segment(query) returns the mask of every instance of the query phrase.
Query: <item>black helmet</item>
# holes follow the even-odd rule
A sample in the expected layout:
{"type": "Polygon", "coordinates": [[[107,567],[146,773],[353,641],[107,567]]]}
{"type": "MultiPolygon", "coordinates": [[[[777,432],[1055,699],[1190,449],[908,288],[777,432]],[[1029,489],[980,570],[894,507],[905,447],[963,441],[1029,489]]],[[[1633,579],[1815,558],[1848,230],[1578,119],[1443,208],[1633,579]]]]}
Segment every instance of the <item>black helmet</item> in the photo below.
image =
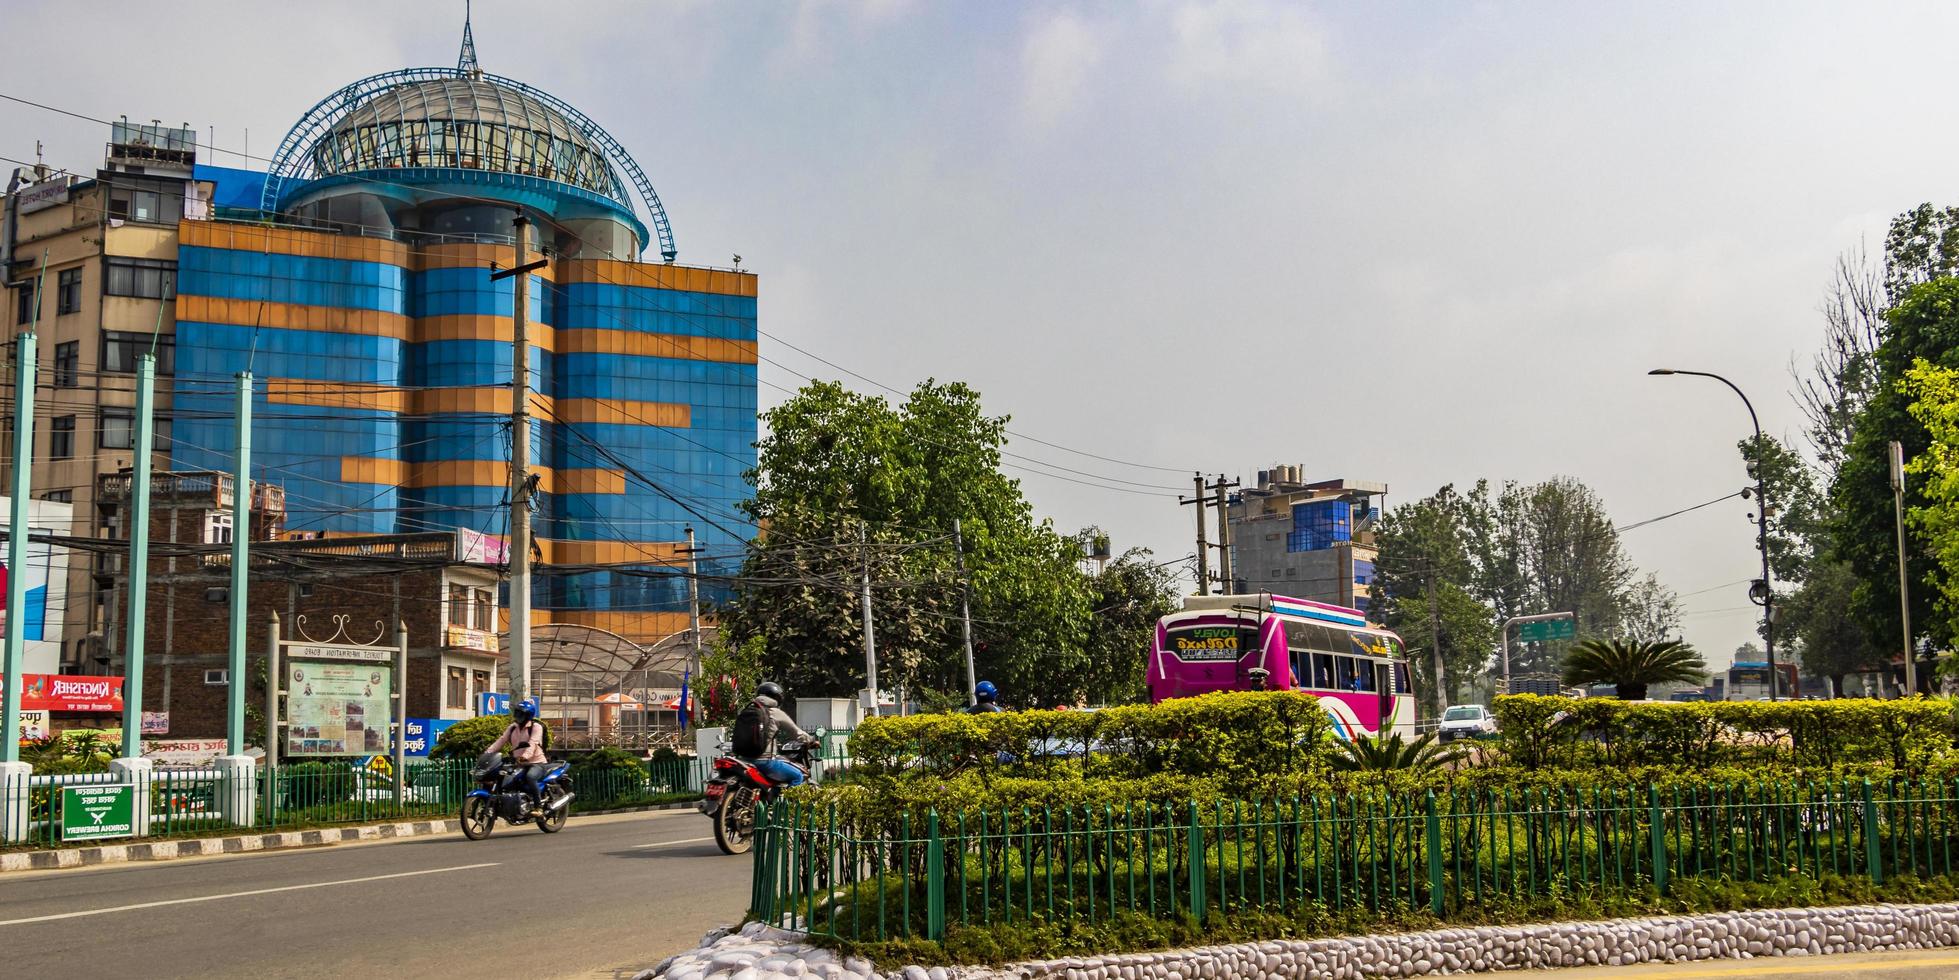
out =
{"type": "Polygon", "coordinates": [[[757,687],[757,696],[766,697],[779,703],[785,700],[784,690],[777,684],[771,681],[764,681],[757,687]]]}

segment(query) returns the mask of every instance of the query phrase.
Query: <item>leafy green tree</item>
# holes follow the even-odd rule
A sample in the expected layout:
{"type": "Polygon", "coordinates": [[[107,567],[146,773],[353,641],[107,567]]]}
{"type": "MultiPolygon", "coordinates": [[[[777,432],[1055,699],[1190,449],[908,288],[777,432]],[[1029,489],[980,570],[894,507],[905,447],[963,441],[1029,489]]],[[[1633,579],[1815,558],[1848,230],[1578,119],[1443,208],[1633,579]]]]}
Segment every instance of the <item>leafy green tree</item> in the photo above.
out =
{"type": "Polygon", "coordinates": [[[1645,578],[1637,580],[1628,587],[1621,603],[1622,631],[1626,637],[1639,641],[1655,641],[1678,636],[1681,628],[1682,612],[1679,600],[1674,591],[1660,582],[1657,575],[1649,573],[1645,578]]]}
{"type": "Polygon", "coordinates": [[[1906,375],[1905,392],[1912,399],[1908,412],[1926,430],[1926,450],[1908,463],[1906,472],[1919,478],[1919,493],[1925,503],[1909,510],[1909,524],[1922,535],[1923,543],[1940,570],[1944,587],[1933,599],[1949,635],[1959,609],[1959,525],[1959,369],[1935,366],[1920,358],[1906,375]]]}
{"type": "Polygon", "coordinates": [[[1758,446],[1752,436],[1739,442],[1738,450],[1745,464],[1760,473],[1767,498],[1766,509],[1757,503],[1757,514],[1766,512],[1769,521],[1767,539],[1771,571],[1778,587],[1798,585],[1806,576],[1818,542],[1826,533],[1823,502],[1812,467],[1796,452],[1772,437],[1764,435],[1758,446]]]}
{"type": "Polygon", "coordinates": [[[1670,640],[1653,642],[1591,639],[1576,643],[1566,657],[1562,681],[1569,686],[1608,684],[1615,685],[1617,698],[1621,700],[1645,700],[1650,685],[1668,683],[1706,683],[1707,663],[1693,647],[1683,642],[1670,640]]]}
{"type": "Polygon", "coordinates": [[[1094,625],[1088,638],[1088,661],[1084,683],[1090,703],[1111,704],[1140,703],[1147,699],[1146,677],[1147,653],[1158,619],[1178,609],[1178,595],[1172,570],[1153,560],[1149,549],[1137,548],[1124,553],[1091,578],[1094,625]]]}
{"type": "Polygon", "coordinates": [[[864,686],[860,582],[870,576],[881,687],[946,691],[964,688],[964,661],[959,622],[959,591],[970,583],[978,670],[1029,703],[1072,703],[1084,694],[1093,591],[1077,565],[1078,547],[1035,518],[1017,483],[999,470],[1007,419],[984,414],[978,393],[963,384],[926,381],[900,405],[817,381],[762,416],[767,436],[758,443],[758,466],[746,475],[755,492],[743,509],[765,530],[752,548],[722,622],[735,642],[767,637],[768,672],[800,695],[848,696],[864,686]],[[962,583],[951,539],[954,519],[962,522],[967,578],[962,583]]]}
{"type": "Polygon", "coordinates": [[[1804,675],[1830,678],[1833,692],[1843,696],[1846,675],[1880,669],[1887,658],[1873,643],[1871,632],[1846,612],[1853,604],[1858,577],[1847,563],[1829,559],[1826,554],[1813,562],[1799,590],[1778,600],[1779,613],[1778,636],[1791,637],[1804,675]]]}
{"type": "Polygon", "coordinates": [[[1885,245],[1886,263],[1884,282],[1887,297],[1894,303],[1901,301],[1907,292],[1919,285],[1959,273],[1959,207],[1936,208],[1928,202],[1901,214],[1894,219],[1887,233],[1885,245]]]}
{"type": "Polygon", "coordinates": [[[1377,556],[1371,612],[1406,641],[1417,690],[1428,694],[1436,715],[1457,696],[1463,681],[1481,672],[1488,665],[1496,640],[1492,611],[1467,591],[1477,574],[1466,529],[1473,504],[1449,485],[1429,497],[1396,508],[1384,516],[1376,532],[1377,556]]]}

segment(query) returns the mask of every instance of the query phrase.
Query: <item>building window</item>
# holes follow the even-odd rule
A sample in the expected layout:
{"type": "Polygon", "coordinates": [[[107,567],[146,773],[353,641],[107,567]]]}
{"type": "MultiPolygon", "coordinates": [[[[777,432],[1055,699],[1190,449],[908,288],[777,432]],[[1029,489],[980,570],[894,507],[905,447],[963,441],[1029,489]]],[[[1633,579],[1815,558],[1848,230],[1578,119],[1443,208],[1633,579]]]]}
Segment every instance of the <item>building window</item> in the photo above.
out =
{"type": "Polygon", "coordinates": [[[113,257],[107,260],[107,274],[105,289],[106,295],[154,299],[169,299],[175,296],[177,266],[175,262],[113,257]]]}
{"type": "Polygon", "coordinates": [[[35,322],[35,305],[36,291],[34,282],[28,281],[15,284],[15,289],[17,296],[17,324],[25,325],[35,322]]]}
{"type": "Polygon", "coordinates": [[[101,413],[97,447],[103,449],[133,449],[133,413],[127,410],[105,409],[101,413]]]}
{"type": "Polygon", "coordinates": [[[172,447],[171,439],[172,427],[170,419],[153,419],[153,436],[152,453],[167,453],[171,451],[172,447]]]}
{"type": "Polygon", "coordinates": [[[235,536],[232,515],[225,513],[210,513],[206,519],[204,538],[205,544],[230,544],[235,536]]]}
{"type": "Polygon", "coordinates": [[[140,356],[151,351],[153,344],[156,356],[156,372],[167,375],[174,373],[174,336],[136,332],[103,331],[101,370],[106,373],[135,373],[140,356]]]}
{"type": "Polygon", "coordinates": [[[55,388],[72,388],[77,386],[78,374],[79,341],[69,341],[56,344],[53,365],[55,388]]]}
{"type": "Polygon", "coordinates": [[[490,672],[478,670],[472,674],[474,692],[479,695],[490,692],[490,672]]]}
{"type": "Polygon", "coordinates": [[[57,314],[70,314],[78,312],[81,307],[81,288],[82,270],[78,268],[59,271],[58,275],[57,294],[57,314]]]}
{"type": "Polygon", "coordinates": [[[65,415],[51,418],[50,458],[58,460],[73,458],[74,441],[75,415],[65,415]]]}
{"type": "Polygon", "coordinates": [[[493,629],[494,606],[491,591],[487,589],[475,589],[474,593],[475,603],[475,629],[487,632],[493,629]]]}
{"type": "Polygon", "coordinates": [[[464,668],[453,666],[447,668],[445,707],[459,709],[468,708],[468,694],[467,690],[468,674],[464,668]]]}
{"type": "Polygon", "coordinates": [[[44,493],[42,499],[52,502],[65,503],[72,503],[72,490],[64,490],[49,491],[44,493]]]}
{"type": "Polygon", "coordinates": [[[117,183],[110,188],[108,214],[112,218],[135,222],[159,224],[175,224],[182,218],[184,186],[182,182],[119,177],[117,183]]]}
{"type": "Polygon", "coordinates": [[[467,628],[470,624],[470,590],[465,586],[451,584],[448,589],[448,622],[451,626],[467,628]]]}

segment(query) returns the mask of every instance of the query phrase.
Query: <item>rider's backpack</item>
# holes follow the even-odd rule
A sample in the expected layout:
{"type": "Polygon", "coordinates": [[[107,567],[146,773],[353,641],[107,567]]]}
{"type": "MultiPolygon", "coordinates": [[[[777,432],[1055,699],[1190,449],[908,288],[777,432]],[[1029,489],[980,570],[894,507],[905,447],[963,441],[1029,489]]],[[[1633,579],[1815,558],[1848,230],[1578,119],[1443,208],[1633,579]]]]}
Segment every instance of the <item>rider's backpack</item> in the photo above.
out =
{"type": "Polygon", "coordinates": [[[772,745],[775,725],[772,711],[758,700],[749,702],[738,714],[731,733],[731,746],[735,755],[746,758],[758,758],[768,754],[772,745]]]}

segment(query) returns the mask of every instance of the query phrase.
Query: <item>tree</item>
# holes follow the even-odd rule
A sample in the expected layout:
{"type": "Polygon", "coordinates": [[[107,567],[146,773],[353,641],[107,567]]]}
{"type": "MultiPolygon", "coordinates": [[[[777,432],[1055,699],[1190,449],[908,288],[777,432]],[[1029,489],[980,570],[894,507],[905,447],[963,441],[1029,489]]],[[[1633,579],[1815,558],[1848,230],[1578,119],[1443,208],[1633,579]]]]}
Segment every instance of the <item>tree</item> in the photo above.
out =
{"type": "MultiPolygon", "coordinates": [[[[1851,610],[1882,650],[1901,647],[1896,546],[1888,442],[1901,442],[1908,460],[1924,456],[1932,440],[1924,424],[1912,416],[1906,376],[1920,360],[1938,367],[1959,367],[1959,279],[1941,278],[1910,287],[1886,313],[1889,332],[1876,354],[1879,384],[1858,420],[1848,452],[1831,485],[1831,552],[1850,567],[1855,583],[1851,610]]],[[[1932,555],[1923,527],[1907,526],[1908,578],[1924,586],[1911,589],[1911,613],[1916,632],[1943,643],[1953,634],[1950,619],[1936,613],[1934,598],[1943,592],[1945,575],[1932,555]]],[[[1925,480],[1907,480],[1905,492],[1907,510],[1926,508],[1925,480]]]]}
{"type": "Polygon", "coordinates": [[[1659,581],[1657,575],[1649,573],[1646,577],[1635,582],[1628,588],[1622,603],[1622,629],[1628,638],[1638,641],[1656,641],[1679,635],[1683,614],[1677,594],[1659,581]]]}
{"type": "Polygon", "coordinates": [[[1940,570],[1943,587],[1935,596],[1934,605],[1945,624],[1944,633],[1953,634],[1955,617],[1959,617],[1959,369],[1937,367],[1920,358],[1906,376],[1906,394],[1912,399],[1908,411],[1926,431],[1927,443],[1924,452],[1906,464],[1907,473],[1920,478],[1919,494],[1925,503],[1909,510],[1909,524],[1921,534],[1926,548],[1940,570]]]}
{"type": "Polygon", "coordinates": [[[742,508],[764,531],[751,549],[722,622],[736,643],[766,636],[771,671],[799,695],[846,696],[863,687],[861,582],[869,573],[881,687],[949,691],[966,685],[958,601],[962,589],[970,586],[977,668],[1025,703],[1073,702],[1085,694],[1092,592],[1077,564],[1080,549],[1034,517],[1016,482],[999,471],[1006,418],[985,415],[977,392],[962,384],[927,381],[898,406],[825,382],[813,383],[762,416],[768,435],[758,443],[757,467],[746,475],[755,494],[742,508]],[[967,577],[961,581],[951,538],[953,520],[961,521],[967,577]]]}
{"type": "Polygon", "coordinates": [[[1465,588],[1477,575],[1469,554],[1466,529],[1471,504],[1450,486],[1444,486],[1431,496],[1396,508],[1383,517],[1376,533],[1377,554],[1375,579],[1371,586],[1372,612],[1407,643],[1417,690],[1430,693],[1436,715],[1459,694],[1462,680],[1480,673],[1489,663],[1496,639],[1492,612],[1465,588]]]}
{"type": "Polygon", "coordinates": [[[1750,640],[1739,645],[1732,654],[1732,663],[1758,663],[1765,661],[1765,652],[1763,647],[1750,640]]]}
{"type": "Polygon", "coordinates": [[[1847,563],[1824,558],[1815,561],[1801,587],[1792,595],[1778,599],[1780,614],[1778,635],[1792,638],[1803,673],[1810,676],[1831,678],[1833,693],[1843,695],[1845,676],[1883,668],[1886,657],[1873,643],[1871,632],[1845,612],[1852,606],[1857,582],[1856,574],[1847,563]]]}
{"type": "Polygon", "coordinates": [[[1758,502],[1758,515],[1765,513],[1769,521],[1767,539],[1770,568],[1776,583],[1793,587],[1803,581],[1815,551],[1815,544],[1825,533],[1822,501],[1812,468],[1799,454],[1772,437],[1764,435],[1758,445],[1752,436],[1738,442],[1738,449],[1751,474],[1759,471],[1767,498],[1766,508],[1758,502]]]}
{"type": "Polygon", "coordinates": [[[1081,680],[1090,702],[1104,704],[1139,703],[1147,699],[1146,677],[1147,659],[1157,620],[1178,608],[1178,594],[1172,570],[1154,561],[1148,549],[1134,548],[1120,556],[1088,581],[1092,596],[1094,625],[1089,634],[1086,672],[1081,680]]]}
{"type": "Polygon", "coordinates": [[[1875,352],[1885,336],[1884,313],[1887,303],[1883,278],[1861,247],[1839,256],[1821,309],[1826,325],[1822,348],[1814,355],[1806,373],[1790,366],[1797,385],[1795,399],[1809,423],[1808,438],[1826,472],[1834,473],[1847,452],[1857,416],[1862,412],[1877,384],[1875,352]]]}
{"type": "Polygon", "coordinates": [[[1913,287],[1959,273],[1959,207],[1936,208],[1928,202],[1895,217],[1885,238],[1886,265],[1884,283],[1887,299],[1894,304],[1900,302],[1913,287]]]}
{"type": "Polygon", "coordinates": [[[1650,685],[1666,683],[1706,683],[1707,663],[1693,647],[1681,641],[1648,642],[1592,639],[1576,643],[1567,656],[1563,672],[1563,682],[1569,686],[1613,684],[1619,700],[1645,700],[1650,685]]]}

